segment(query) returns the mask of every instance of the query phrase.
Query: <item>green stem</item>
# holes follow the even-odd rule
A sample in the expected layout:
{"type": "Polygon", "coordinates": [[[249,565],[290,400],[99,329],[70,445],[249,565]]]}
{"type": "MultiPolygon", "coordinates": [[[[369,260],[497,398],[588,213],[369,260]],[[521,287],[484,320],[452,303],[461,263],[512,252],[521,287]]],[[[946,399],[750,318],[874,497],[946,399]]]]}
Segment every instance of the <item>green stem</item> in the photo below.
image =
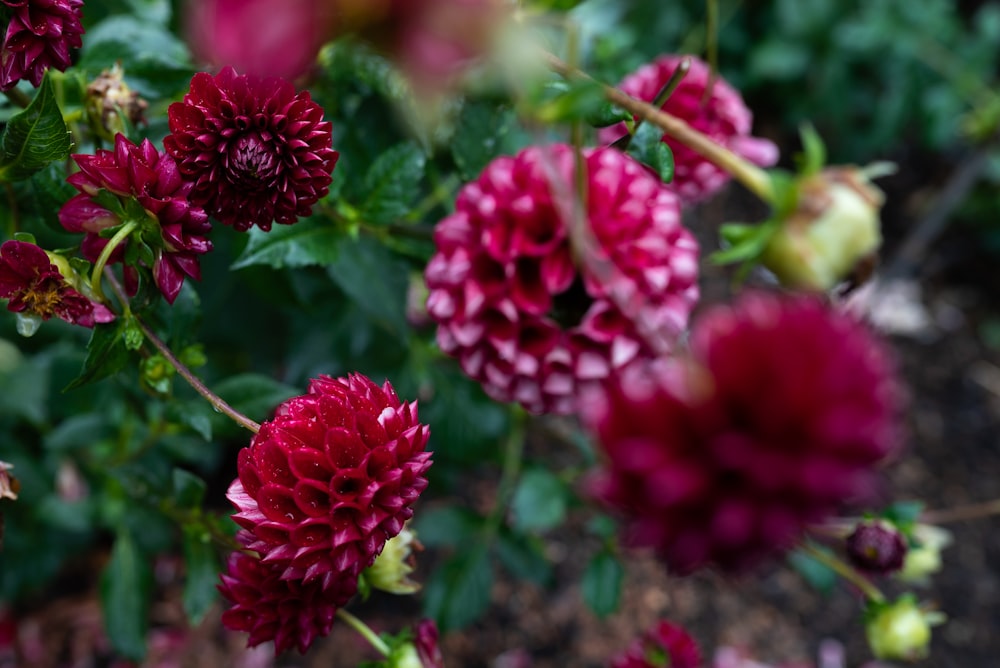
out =
{"type": "MultiPolygon", "coordinates": [[[[103,302],[106,301],[101,285],[101,278],[105,267],[112,254],[119,245],[139,226],[135,221],[129,221],[122,226],[109,241],[102,250],[97,260],[94,265],[91,277],[91,287],[95,296],[97,301],[103,302]]],[[[127,304],[127,299],[122,303],[127,304]]]]}
{"type": "Polygon", "coordinates": [[[871,601],[877,603],[883,603],[887,600],[880,590],[867,578],[851,566],[835,556],[823,551],[808,543],[803,543],[801,549],[814,559],[831,569],[841,577],[853,584],[871,601]]]}
{"type": "Polygon", "coordinates": [[[352,614],[343,609],[337,609],[336,616],[358,633],[375,649],[384,656],[388,657],[390,653],[390,648],[376,633],[361,620],[352,614]]]}
{"type": "MultiPolygon", "coordinates": [[[[651,104],[658,109],[662,108],[663,106],[679,85],[689,71],[691,66],[691,62],[690,58],[683,58],[671,75],[667,82],[663,85],[651,104]]],[[[644,118],[640,117],[635,123],[631,132],[613,143],[612,147],[622,151],[627,149],[636,133],[644,121],[644,118]]]]}
{"type": "Polygon", "coordinates": [[[25,93],[16,88],[11,89],[3,92],[6,97],[15,105],[22,108],[26,108],[30,104],[31,100],[25,93]]]}
{"type": "Polygon", "coordinates": [[[487,542],[491,541],[496,535],[502,525],[505,512],[510,503],[522,465],[525,440],[525,429],[527,421],[527,413],[519,407],[515,406],[511,408],[511,427],[504,445],[501,475],[497,490],[494,506],[486,524],[486,534],[487,542]]]}
{"type": "MultiPolygon", "coordinates": [[[[187,381],[189,385],[212,405],[214,409],[228,417],[241,426],[254,433],[258,432],[261,425],[235,410],[224,400],[214,393],[183,364],[163,341],[141,320],[133,314],[133,319],[144,335],[153,345],[174,367],[178,373],[187,381]]],[[[127,296],[115,277],[109,269],[104,274],[119,300],[124,304],[128,304],[127,296]]]]}

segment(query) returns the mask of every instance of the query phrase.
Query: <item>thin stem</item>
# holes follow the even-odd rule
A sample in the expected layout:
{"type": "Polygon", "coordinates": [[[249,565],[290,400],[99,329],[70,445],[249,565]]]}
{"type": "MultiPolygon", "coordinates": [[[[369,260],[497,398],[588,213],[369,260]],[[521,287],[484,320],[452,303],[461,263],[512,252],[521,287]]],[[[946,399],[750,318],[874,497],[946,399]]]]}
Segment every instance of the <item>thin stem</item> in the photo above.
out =
{"type": "Polygon", "coordinates": [[[337,609],[336,616],[358,633],[374,648],[384,656],[388,657],[390,653],[390,648],[376,633],[361,620],[352,614],[343,609],[337,609]]]}
{"type": "Polygon", "coordinates": [[[1000,514],[1000,499],[946,509],[926,511],[920,515],[920,521],[929,524],[941,524],[981,518],[1000,514]]]}
{"type": "Polygon", "coordinates": [[[122,226],[109,241],[102,250],[94,266],[91,278],[91,287],[97,300],[102,302],[106,301],[101,285],[101,277],[104,272],[105,267],[112,254],[119,245],[139,226],[135,221],[129,221],[122,226]]]}
{"type": "MultiPolygon", "coordinates": [[[[144,335],[152,344],[174,367],[177,371],[191,386],[197,392],[211,404],[217,411],[222,413],[241,426],[254,433],[259,432],[260,424],[252,420],[235,410],[224,400],[213,392],[199,379],[177,358],[166,344],[142,321],[137,316],[133,315],[134,320],[144,335]]],[[[121,286],[108,267],[104,274],[118,299],[124,304],[128,304],[128,299],[121,286]]]]}
{"type": "MultiPolygon", "coordinates": [[[[648,103],[638,100],[615,88],[603,85],[606,98],[634,115],[654,124],[667,134],[730,174],[762,200],[769,204],[773,202],[774,194],[767,172],[734,153],[693,128],[683,120],[659,109],[648,103]]],[[[547,57],[551,68],[565,77],[591,78],[581,71],[571,67],[551,53],[547,57]]]]}
{"type": "Polygon", "coordinates": [[[867,578],[855,569],[835,556],[821,550],[806,542],[800,548],[810,556],[835,572],[841,577],[855,585],[869,600],[878,603],[884,603],[886,599],[880,590],[867,578]]]}
{"type": "Polygon", "coordinates": [[[15,105],[21,108],[25,108],[30,104],[31,100],[24,92],[16,88],[11,89],[3,92],[6,97],[15,105]]]}
{"type": "MultiPolygon", "coordinates": [[[[691,58],[685,57],[681,61],[657,94],[651,105],[660,110],[676,89],[689,71],[691,66],[691,58]]],[[[642,125],[644,118],[640,117],[634,125],[632,132],[613,143],[612,147],[622,151],[626,150],[635,134],[642,125]]]]}
{"type": "Polygon", "coordinates": [[[522,408],[514,406],[511,410],[512,423],[504,447],[502,468],[494,505],[487,523],[488,540],[495,536],[503,521],[503,517],[514,491],[516,482],[521,470],[525,441],[525,428],[528,416],[522,408]]]}

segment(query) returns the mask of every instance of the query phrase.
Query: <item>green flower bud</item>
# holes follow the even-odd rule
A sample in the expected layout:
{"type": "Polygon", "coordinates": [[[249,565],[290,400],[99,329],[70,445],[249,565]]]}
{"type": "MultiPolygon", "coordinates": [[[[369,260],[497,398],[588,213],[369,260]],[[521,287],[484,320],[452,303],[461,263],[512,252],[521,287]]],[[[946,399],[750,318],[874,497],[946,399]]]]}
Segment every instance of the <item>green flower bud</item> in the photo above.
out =
{"type": "Polygon", "coordinates": [[[877,659],[898,660],[913,660],[924,658],[928,655],[931,636],[931,627],[944,622],[945,616],[941,613],[929,611],[918,606],[914,597],[907,595],[892,603],[873,603],[867,612],[866,635],[870,647],[877,659]]]}
{"type": "Polygon", "coordinates": [[[874,258],[881,243],[879,212],[884,200],[884,194],[871,183],[864,170],[856,167],[832,167],[801,178],[798,182],[798,198],[796,208],[781,224],[769,240],[761,258],[763,264],[775,274],[783,285],[798,289],[824,291],[831,289],[874,258]]]}
{"type": "Polygon", "coordinates": [[[413,643],[407,643],[397,648],[389,658],[388,664],[388,668],[425,668],[413,643]]]}
{"type": "Polygon", "coordinates": [[[364,578],[371,587],[399,595],[412,594],[420,590],[420,584],[408,578],[414,569],[412,555],[413,548],[420,548],[415,532],[405,526],[399,534],[388,541],[383,550],[372,565],[364,571],[364,578]]]}

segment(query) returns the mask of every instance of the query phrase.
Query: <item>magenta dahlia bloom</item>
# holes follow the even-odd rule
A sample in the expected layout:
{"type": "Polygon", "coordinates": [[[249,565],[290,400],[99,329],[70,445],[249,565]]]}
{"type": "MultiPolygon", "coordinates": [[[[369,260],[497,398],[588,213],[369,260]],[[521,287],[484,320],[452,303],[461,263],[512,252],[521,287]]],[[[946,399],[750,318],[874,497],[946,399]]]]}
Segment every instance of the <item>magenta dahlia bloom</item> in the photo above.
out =
{"type": "Polygon", "coordinates": [[[418,657],[421,663],[421,668],[444,668],[444,660],[438,644],[439,638],[439,631],[435,622],[430,619],[421,619],[416,627],[414,642],[418,657]]]}
{"type": "Polygon", "coordinates": [[[155,283],[169,303],[174,303],[186,276],[200,280],[199,256],[211,250],[212,245],[207,236],[211,229],[207,214],[187,198],[193,186],[183,180],[173,159],[157,150],[148,139],[137,146],[119,133],[115,139],[115,151],[99,150],[93,155],[72,155],[80,170],[66,178],[80,193],[68,201],[59,211],[60,222],[67,231],[86,234],[81,251],[88,260],[96,261],[109,240],[100,236],[100,231],[130,222],[138,225],[127,241],[114,250],[111,261],[122,261],[127,244],[140,242],[152,252],[151,267],[155,283]],[[95,198],[103,189],[117,197],[128,220],[98,204],[95,198]]]}
{"type": "Polygon", "coordinates": [[[81,23],[83,0],[1,0],[9,9],[10,18],[0,49],[0,90],[10,90],[22,79],[29,80],[35,88],[40,85],[45,72],[50,67],[63,71],[71,64],[70,49],[81,47],[84,30],[81,23]]]}
{"type": "Polygon", "coordinates": [[[47,253],[35,244],[14,240],[9,240],[0,245],[0,299],[10,300],[6,308],[12,312],[33,315],[45,320],[55,316],[70,323],[88,327],[113,320],[114,316],[106,306],[90,299],[73,287],[47,253]]]}
{"type": "MultiPolygon", "coordinates": [[[[319,587],[322,600],[339,607],[355,593],[359,574],[373,563],[388,539],[398,534],[412,514],[412,506],[427,484],[425,474],[430,465],[430,452],[424,452],[430,429],[417,421],[417,405],[400,401],[389,382],[380,387],[361,374],[342,378],[322,376],[311,381],[308,394],[289,399],[279,406],[274,419],[263,424],[249,446],[239,453],[237,478],[230,487],[228,497],[239,511],[232,518],[248,532],[244,545],[261,556],[263,564],[276,571],[283,582],[294,581],[305,587],[319,587]]],[[[268,613],[262,611],[259,616],[263,625],[268,613]]]]}
{"type": "Polygon", "coordinates": [[[609,668],[701,668],[702,664],[701,654],[697,643],[683,628],[662,620],[655,628],[651,629],[634,641],[628,650],[613,658],[609,664],[609,668]]]}
{"type": "Polygon", "coordinates": [[[240,75],[230,66],[215,76],[200,72],[192,78],[190,90],[182,102],[171,104],[168,110],[170,133],[164,140],[165,151],[177,160],[182,177],[194,184],[190,198],[221,222],[244,232],[255,225],[266,232],[274,223],[292,224],[300,217],[309,215],[315,202],[328,193],[332,172],[339,155],[332,147],[331,123],[323,121],[323,111],[306,90],[297,94],[292,84],[282,79],[240,75]]]}
{"type": "MultiPolygon", "coordinates": [[[[691,56],[667,55],[641,67],[622,81],[619,88],[633,97],[651,103],[684,58],[690,58],[690,69],[662,107],[664,111],[678,117],[719,144],[762,167],[774,166],[778,158],[778,149],[771,141],[751,136],[752,114],[737,91],[719,76],[714,79],[709,97],[705,96],[711,73],[709,67],[704,61],[691,56]]],[[[664,135],[662,140],[672,149],[676,169],[671,185],[687,205],[707,198],[722,188],[730,179],[729,174],[671,137],[664,135]]],[[[627,133],[626,126],[622,123],[599,131],[599,141],[610,144],[627,133]]]]}
{"type": "Polygon", "coordinates": [[[640,164],[614,149],[585,150],[587,186],[586,215],[594,248],[576,249],[564,215],[575,173],[573,148],[562,145],[527,148],[515,157],[502,157],[489,164],[479,178],[462,189],[456,201],[456,212],[439,223],[435,233],[437,251],[426,268],[429,314],[438,324],[437,341],[443,351],[458,358],[465,373],[479,381],[494,400],[519,402],[532,412],[569,413],[582,386],[605,378],[613,369],[653,354],[649,335],[674,337],[685,325],[698,295],[697,276],[698,248],[693,236],[681,226],[678,198],[640,164]]]}
{"type": "Polygon", "coordinates": [[[689,359],[678,358],[643,369],[633,367],[607,383],[606,392],[589,395],[583,414],[603,445],[607,466],[591,480],[593,494],[621,515],[625,524],[625,541],[632,546],[653,548],[671,569],[682,574],[711,563],[725,570],[743,570],[763,557],[792,547],[808,524],[825,519],[847,501],[869,498],[879,479],[873,468],[893,452],[900,439],[899,420],[902,394],[886,349],[862,324],[814,299],[757,293],[745,296],[732,307],[717,307],[694,326],[689,359]]]}

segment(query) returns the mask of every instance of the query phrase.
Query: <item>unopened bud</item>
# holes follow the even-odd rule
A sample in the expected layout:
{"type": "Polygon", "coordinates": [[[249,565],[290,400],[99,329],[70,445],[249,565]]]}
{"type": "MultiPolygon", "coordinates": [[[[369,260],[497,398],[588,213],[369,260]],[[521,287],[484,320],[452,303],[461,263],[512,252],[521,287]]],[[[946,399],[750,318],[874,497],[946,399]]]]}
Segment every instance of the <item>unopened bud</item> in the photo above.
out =
{"type": "Polygon", "coordinates": [[[86,108],[94,131],[104,139],[113,142],[117,133],[128,134],[128,127],[144,122],[144,113],[149,104],[128,87],[124,81],[122,68],[117,64],[109,70],[105,70],[86,87],[86,108]]]}
{"type": "Polygon", "coordinates": [[[882,520],[861,521],[846,539],[846,552],[851,563],[858,569],[871,574],[884,575],[897,571],[902,568],[907,550],[906,542],[902,534],[890,523],[882,520]]]}
{"type": "Polygon", "coordinates": [[[913,528],[912,535],[915,544],[911,546],[906,555],[902,568],[895,576],[899,579],[909,583],[924,584],[928,581],[929,576],[939,571],[942,566],[942,550],[951,544],[952,540],[951,533],[939,527],[923,524],[918,524],[913,528]]]}
{"type": "Polygon", "coordinates": [[[17,500],[20,489],[20,482],[8,472],[13,469],[13,465],[0,460],[0,499],[6,498],[12,500],[17,500]]]}
{"type": "Polygon", "coordinates": [[[920,607],[912,596],[904,596],[892,603],[874,603],[867,612],[866,635],[871,648],[877,659],[900,660],[916,660],[927,656],[931,637],[931,627],[944,622],[945,618],[942,613],[927,610],[920,607]]]}
{"type": "Polygon", "coordinates": [[[420,590],[420,584],[408,578],[414,569],[412,554],[414,548],[420,548],[420,544],[416,540],[416,533],[405,526],[402,531],[386,543],[381,553],[370,567],[364,571],[364,577],[371,587],[392,593],[401,595],[412,594],[420,590]]]}
{"type": "Polygon", "coordinates": [[[780,225],[767,244],[762,257],[763,264],[775,274],[783,285],[798,289],[825,291],[831,289],[874,258],[881,243],[879,212],[884,200],[884,194],[871,183],[864,170],[856,167],[831,167],[801,178],[798,184],[798,202],[796,208],[780,225]]]}

